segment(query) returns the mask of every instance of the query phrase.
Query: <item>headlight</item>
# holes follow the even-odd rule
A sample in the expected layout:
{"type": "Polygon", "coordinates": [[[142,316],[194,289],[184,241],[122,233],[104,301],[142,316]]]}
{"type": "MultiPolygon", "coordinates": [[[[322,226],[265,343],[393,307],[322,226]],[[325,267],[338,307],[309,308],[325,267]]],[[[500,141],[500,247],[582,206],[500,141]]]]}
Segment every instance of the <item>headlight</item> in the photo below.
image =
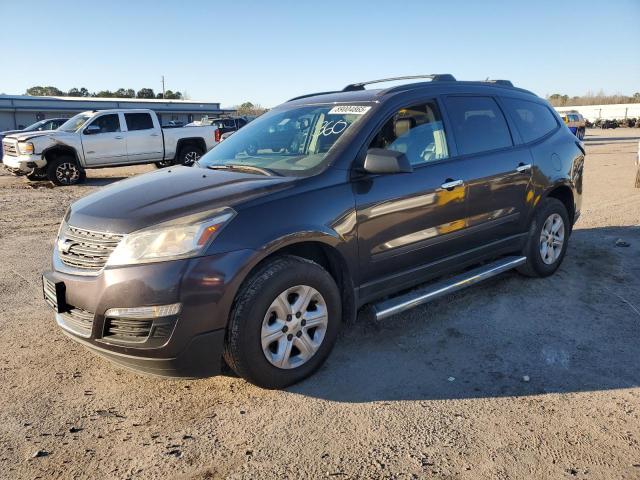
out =
{"type": "Polygon", "coordinates": [[[19,142],[18,145],[18,150],[20,154],[33,154],[34,152],[34,147],[33,143],[27,143],[19,142]]]}
{"type": "Polygon", "coordinates": [[[125,235],[107,261],[107,266],[136,264],[163,261],[196,256],[205,250],[222,229],[235,215],[235,211],[229,208],[195,215],[160,224],[125,235]]]}

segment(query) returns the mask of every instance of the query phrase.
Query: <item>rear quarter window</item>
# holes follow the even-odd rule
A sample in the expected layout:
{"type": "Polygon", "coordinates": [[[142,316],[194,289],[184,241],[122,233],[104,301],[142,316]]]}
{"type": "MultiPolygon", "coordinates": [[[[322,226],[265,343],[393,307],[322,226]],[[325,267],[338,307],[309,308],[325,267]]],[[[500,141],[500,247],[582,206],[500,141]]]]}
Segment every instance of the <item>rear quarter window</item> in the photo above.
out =
{"type": "Polygon", "coordinates": [[[461,96],[457,97],[453,96],[445,98],[445,103],[454,131],[455,139],[459,154],[464,155],[505,148],[513,145],[511,135],[505,118],[494,98],[488,97],[461,96]]]}
{"type": "MultiPolygon", "coordinates": [[[[555,117],[547,106],[534,102],[511,98],[502,98],[506,108],[516,125],[524,142],[527,143],[543,137],[557,128],[558,124],[555,117]]],[[[575,120],[573,115],[567,115],[570,122],[575,120]]]]}

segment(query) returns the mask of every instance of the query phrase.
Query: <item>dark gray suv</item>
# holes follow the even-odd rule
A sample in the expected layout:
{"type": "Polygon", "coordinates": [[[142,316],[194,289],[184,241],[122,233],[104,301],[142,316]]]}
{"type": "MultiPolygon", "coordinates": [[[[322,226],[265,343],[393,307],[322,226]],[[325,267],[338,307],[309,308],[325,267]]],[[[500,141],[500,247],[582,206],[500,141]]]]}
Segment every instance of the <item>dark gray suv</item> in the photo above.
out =
{"type": "Polygon", "coordinates": [[[506,81],[466,82],[447,74],[423,76],[431,80],[384,89],[364,89],[370,82],[349,85],[342,90],[296,97],[255,120],[203,156],[195,166],[167,168],[115,183],[72,204],[63,220],[53,255],[53,269],[43,274],[44,298],[55,310],[56,323],[75,340],[118,363],[158,375],[198,377],[218,374],[225,364],[253,384],[279,389],[305,378],[323,363],[335,343],[341,323],[353,320],[359,308],[368,303],[379,320],[514,267],[527,276],[550,276],[563,260],[572,228],[580,213],[584,148],[545,100],[506,81]]]}

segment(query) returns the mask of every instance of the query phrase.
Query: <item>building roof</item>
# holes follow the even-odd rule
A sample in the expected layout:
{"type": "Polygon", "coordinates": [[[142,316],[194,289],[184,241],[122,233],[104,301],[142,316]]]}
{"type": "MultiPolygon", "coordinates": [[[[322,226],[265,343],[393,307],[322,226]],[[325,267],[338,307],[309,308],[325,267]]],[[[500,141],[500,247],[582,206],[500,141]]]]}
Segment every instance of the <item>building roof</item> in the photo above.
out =
{"type": "Polygon", "coordinates": [[[233,110],[220,108],[220,103],[188,100],[121,98],[75,97],[41,96],[17,95],[0,95],[0,110],[19,111],[80,111],[96,109],[139,108],[149,108],[157,111],[170,112],[224,112],[233,110]]]}

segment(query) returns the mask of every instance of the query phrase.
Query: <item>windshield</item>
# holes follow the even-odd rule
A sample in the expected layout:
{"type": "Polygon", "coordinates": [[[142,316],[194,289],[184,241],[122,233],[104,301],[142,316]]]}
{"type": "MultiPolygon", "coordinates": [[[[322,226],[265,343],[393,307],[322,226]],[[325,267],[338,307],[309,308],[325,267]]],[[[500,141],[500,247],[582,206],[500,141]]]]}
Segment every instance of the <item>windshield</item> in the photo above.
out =
{"type": "Polygon", "coordinates": [[[311,175],[323,167],[325,158],[332,147],[337,141],[353,124],[357,123],[371,107],[367,105],[348,106],[325,105],[298,106],[287,110],[278,110],[267,113],[250,123],[219,144],[199,160],[200,166],[209,168],[222,167],[226,165],[256,167],[284,175],[311,175]]]}
{"type": "Polygon", "coordinates": [[[67,132],[75,132],[81,128],[92,116],[92,115],[84,113],[80,113],[70,119],[61,125],[58,129],[59,130],[67,132]]]}
{"type": "Polygon", "coordinates": [[[46,122],[46,120],[42,120],[31,125],[24,129],[25,132],[35,131],[46,122]]]}

